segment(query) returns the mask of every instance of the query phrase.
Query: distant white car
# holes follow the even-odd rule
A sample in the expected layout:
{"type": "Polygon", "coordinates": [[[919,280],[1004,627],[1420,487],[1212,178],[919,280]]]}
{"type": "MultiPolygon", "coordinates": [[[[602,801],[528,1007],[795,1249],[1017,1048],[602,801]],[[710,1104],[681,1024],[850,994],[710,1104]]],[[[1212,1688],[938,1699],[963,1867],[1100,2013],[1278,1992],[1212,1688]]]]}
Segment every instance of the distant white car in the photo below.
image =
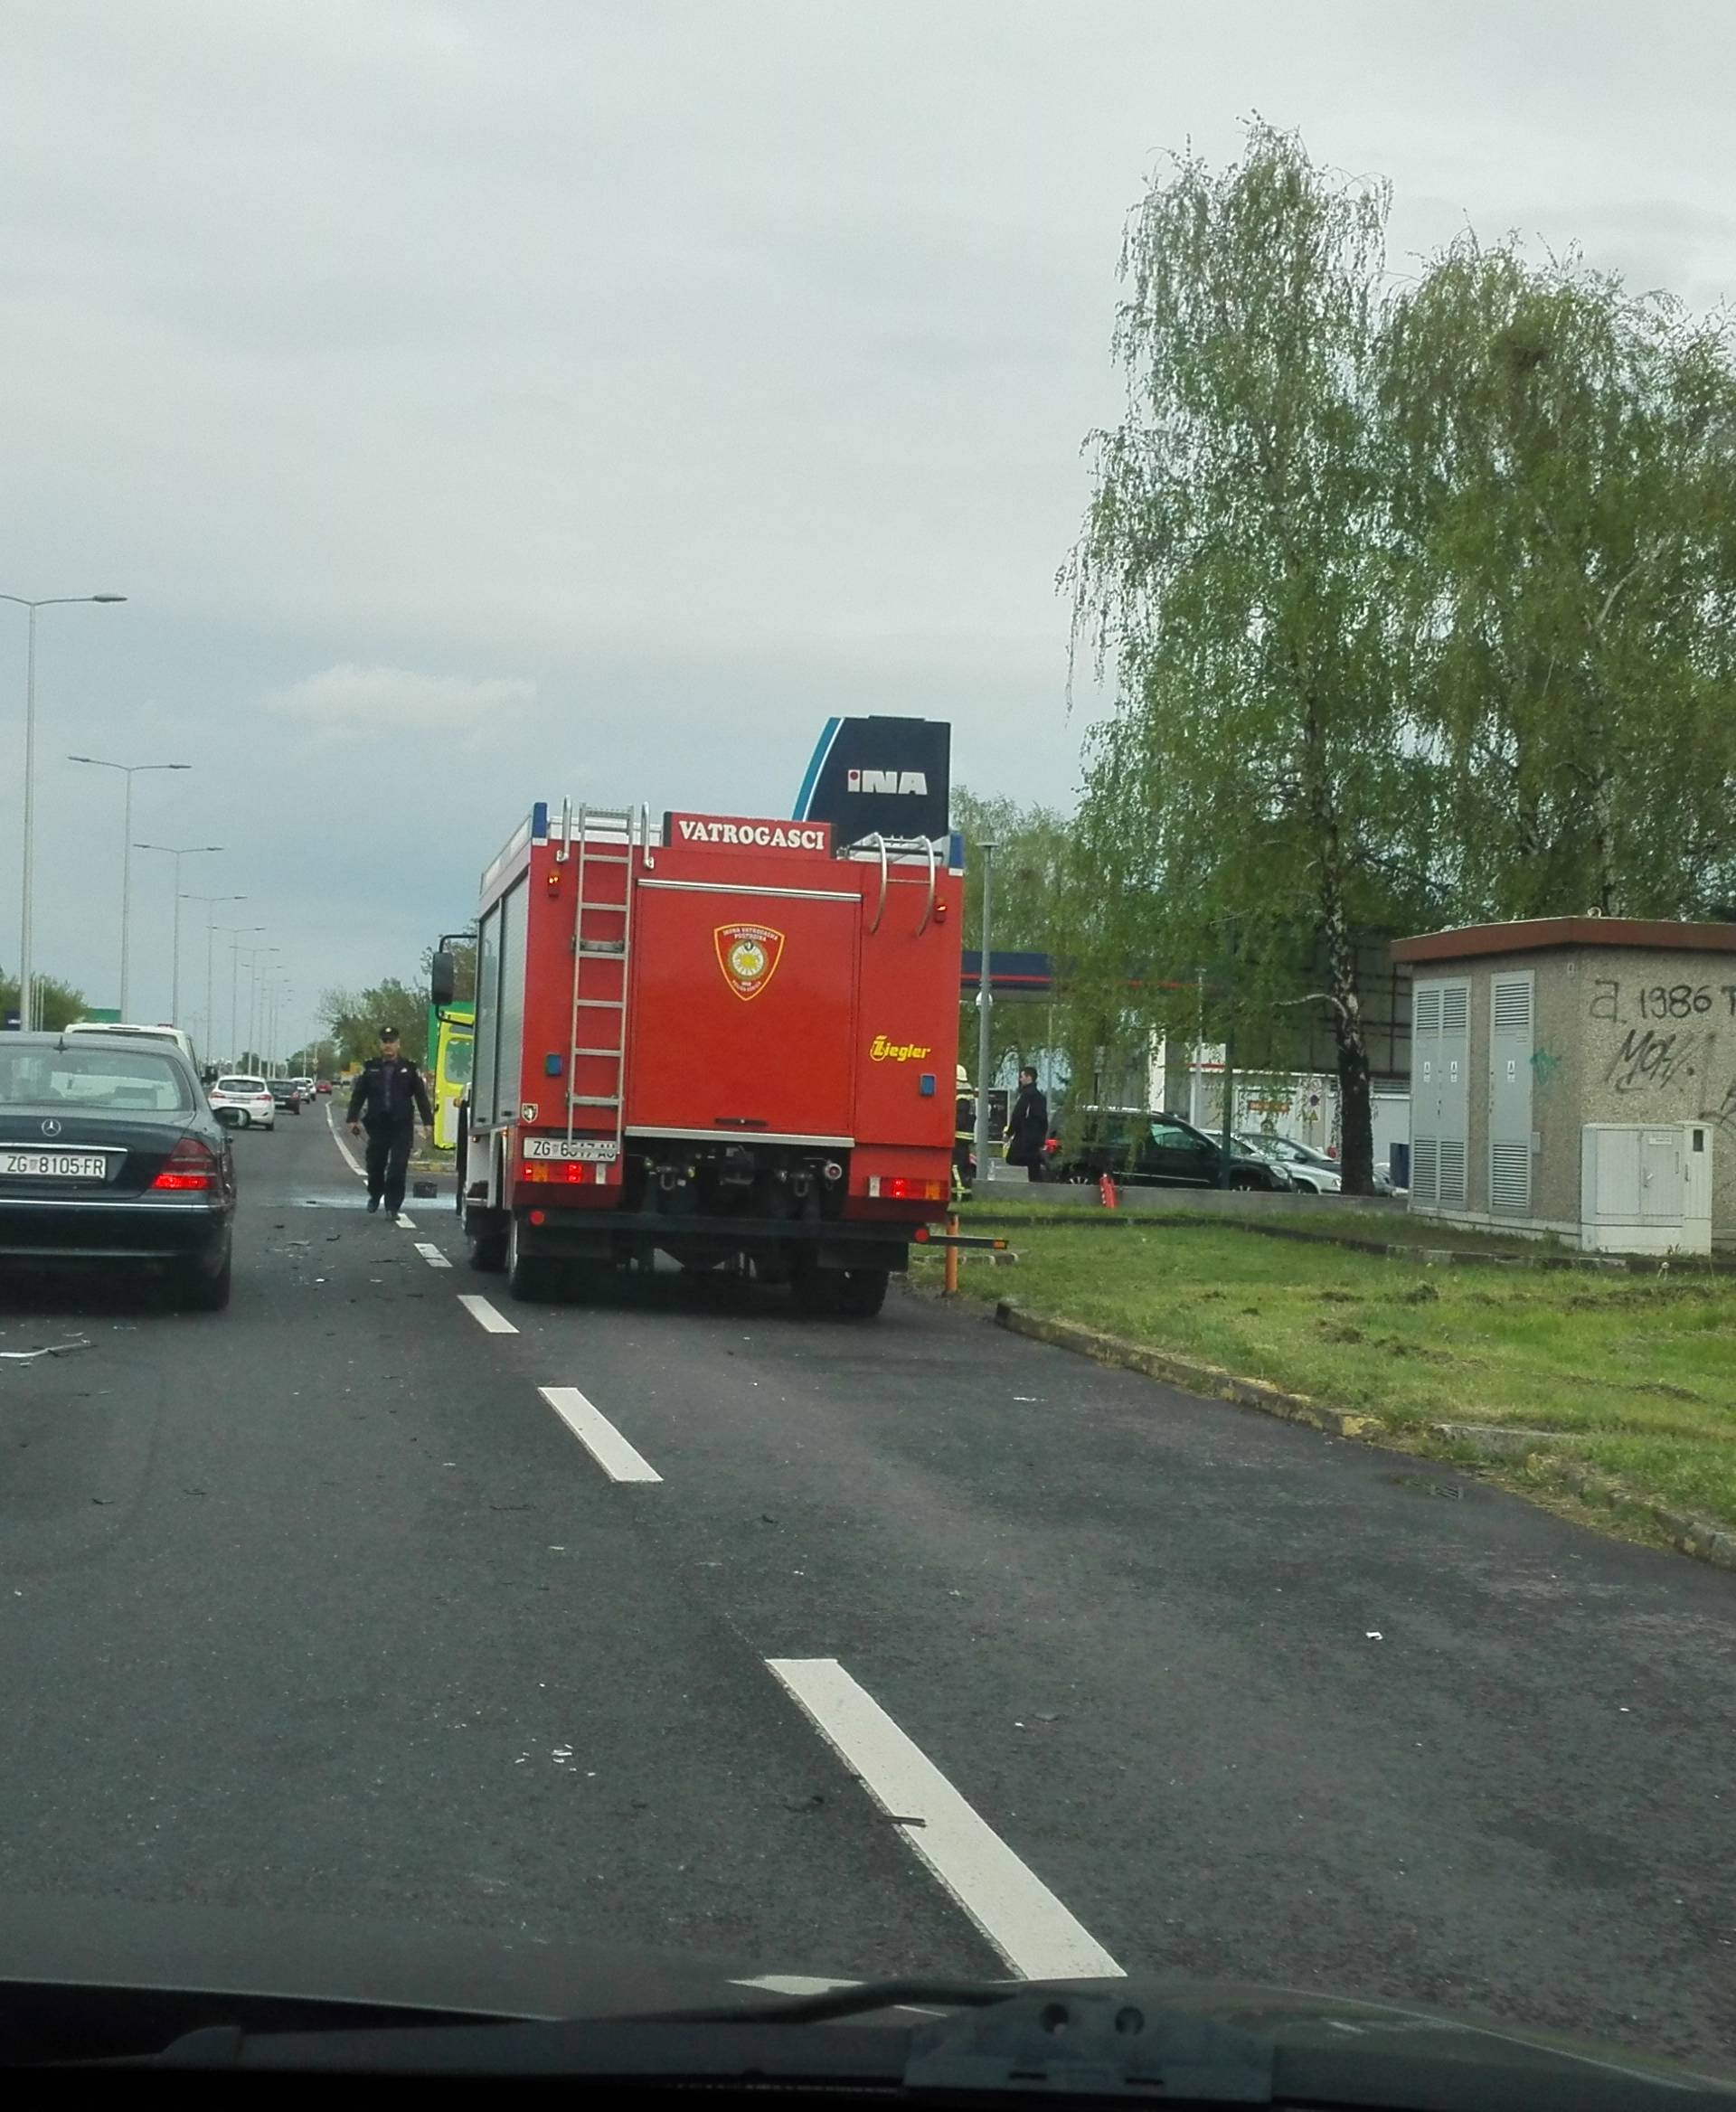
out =
{"type": "Polygon", "coordinates": [[[220,1077],[209,1094],[210,1106],[219,1120],[230,1126],[276,1129],[277,1105],[267,1080],[261,1077],[246,1074],[231,1074],[220,1077]]]}
{"type": "Polygon", "coordinates": [[[1343,1189],[1342,1167],[1326,1153],[1285,1137],[1248,1133],[1238,1139],[1249,1148],[1283,1165],[1297,1188],[1318,1193],[1339,1194],[1343,1189]]]}

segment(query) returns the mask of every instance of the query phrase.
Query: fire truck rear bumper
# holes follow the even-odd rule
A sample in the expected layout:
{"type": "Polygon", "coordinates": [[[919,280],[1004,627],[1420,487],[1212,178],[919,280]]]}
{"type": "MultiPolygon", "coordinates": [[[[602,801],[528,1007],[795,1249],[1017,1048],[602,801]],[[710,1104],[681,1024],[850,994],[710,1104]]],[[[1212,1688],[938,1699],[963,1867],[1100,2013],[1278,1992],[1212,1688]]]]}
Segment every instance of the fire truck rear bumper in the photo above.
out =
{"type": "Polygon", "coordinates": [[[919,1220],[902,1223],[732,1218],[700,1214],[584,1211],[545,1207],[540,1225],[522,1204],[517,1210],[522,1237],[533,1253],[552,1258],[602,1258],[618,1254],[625,1247],[710,1248],[720,1253],[782,1251],[808,1257],[822,1268],[902,1269],[919,1220]]]}

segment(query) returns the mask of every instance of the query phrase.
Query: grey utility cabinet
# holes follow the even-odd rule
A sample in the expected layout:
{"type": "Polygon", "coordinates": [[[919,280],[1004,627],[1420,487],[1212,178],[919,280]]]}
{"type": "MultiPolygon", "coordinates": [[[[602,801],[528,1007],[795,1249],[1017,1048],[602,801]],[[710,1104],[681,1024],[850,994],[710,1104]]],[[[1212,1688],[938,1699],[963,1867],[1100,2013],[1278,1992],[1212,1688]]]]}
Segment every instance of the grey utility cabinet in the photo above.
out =
{"type": "Polygon", "coordinates": [[[1425,934],[1394,942],[1392,958],[1412,970],[1411,1210],[1456,1222],[1571,1237],[1587,1248],[1634,1251],[1704,1251],[1709,1245],[1736,1243],[1736,925],[1675,923],[1584,917],[1531,920],[1425,934]]]}

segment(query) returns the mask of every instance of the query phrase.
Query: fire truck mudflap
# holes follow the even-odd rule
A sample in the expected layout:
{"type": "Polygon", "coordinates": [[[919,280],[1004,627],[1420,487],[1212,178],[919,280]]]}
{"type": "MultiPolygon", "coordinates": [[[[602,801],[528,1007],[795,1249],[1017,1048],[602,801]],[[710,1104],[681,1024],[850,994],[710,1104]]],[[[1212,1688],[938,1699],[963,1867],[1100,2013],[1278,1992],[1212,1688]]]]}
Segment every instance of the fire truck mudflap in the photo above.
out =
{"type": "MultiPolygon", "coordinates": [[[[692,1269],[729,1268],[788,1286],[807,1311],[863,1315],[876,1312],[918,1227],[943,1217],[950,1188],[962,877],[945,843],[882,841],[837,849],[825,824],[674,813],[655,829],[646,810],[538,806],[482,877],[474,1064],[459,1143],[458,1204],[474,1266],[505,1271],[515,1296],[554,1296],[600,1268],[648,1266],[658,1251],[692,1269]]],[[[434,997],[450,979],[450,962],[436,956],[434,997]]]]}

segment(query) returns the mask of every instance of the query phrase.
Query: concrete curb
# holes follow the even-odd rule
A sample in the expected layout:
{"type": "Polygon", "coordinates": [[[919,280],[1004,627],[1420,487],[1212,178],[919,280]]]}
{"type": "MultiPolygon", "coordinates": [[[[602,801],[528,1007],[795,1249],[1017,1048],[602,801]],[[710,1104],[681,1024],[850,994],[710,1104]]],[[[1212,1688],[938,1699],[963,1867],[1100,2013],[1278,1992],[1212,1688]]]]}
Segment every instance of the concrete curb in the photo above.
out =
{"type": "MultiPolygon", "coordinates": [[[[1380,1417],[1335,1410],[1313,1399],[1235,1374],[1222,1367],[1149,1347],[1088,1326],[1028,1312],[1012,1300],[999,1300],[995,1310],[995,1324],[1006,1330],[1162,1381],[1197,1395],[1226,1400],[1351,1440],[1377,1443],[1394,1432],[1380,1417]]],[[[1553,1447],[1590,1441],[1578,1435],[1483,1425],[1436,1423],[1423,1426],[1421,1435],[1491,1460],[1534,1462],[1532,1471],[1538,1481],[1661,1530],[1675,1550],[1716,1567],[1736,1571],[1736,1532],[1655,1498],[1639,1495],[1583,1464],[1560,1457],[1553,1447]]]]}
{"type": "Polygon", "coordinates": [[[1377,1438],[1386,1428],[1378,1418],[1334,1410],[1307,1396],[1286,1391],[1261,1381],[1245,1378],[1217,1366],[1152,1348],[1077,1324],[1032,1314],[1010,1300],[1001,1300],[995,1306],[996,1324],[1008,1330],[1087,1355],[1105,1363],[1133,1370],[1200,1394],[1226,1400],[1288,1419],[1302,1422],[1337,1437],[1377,1438]]]}

